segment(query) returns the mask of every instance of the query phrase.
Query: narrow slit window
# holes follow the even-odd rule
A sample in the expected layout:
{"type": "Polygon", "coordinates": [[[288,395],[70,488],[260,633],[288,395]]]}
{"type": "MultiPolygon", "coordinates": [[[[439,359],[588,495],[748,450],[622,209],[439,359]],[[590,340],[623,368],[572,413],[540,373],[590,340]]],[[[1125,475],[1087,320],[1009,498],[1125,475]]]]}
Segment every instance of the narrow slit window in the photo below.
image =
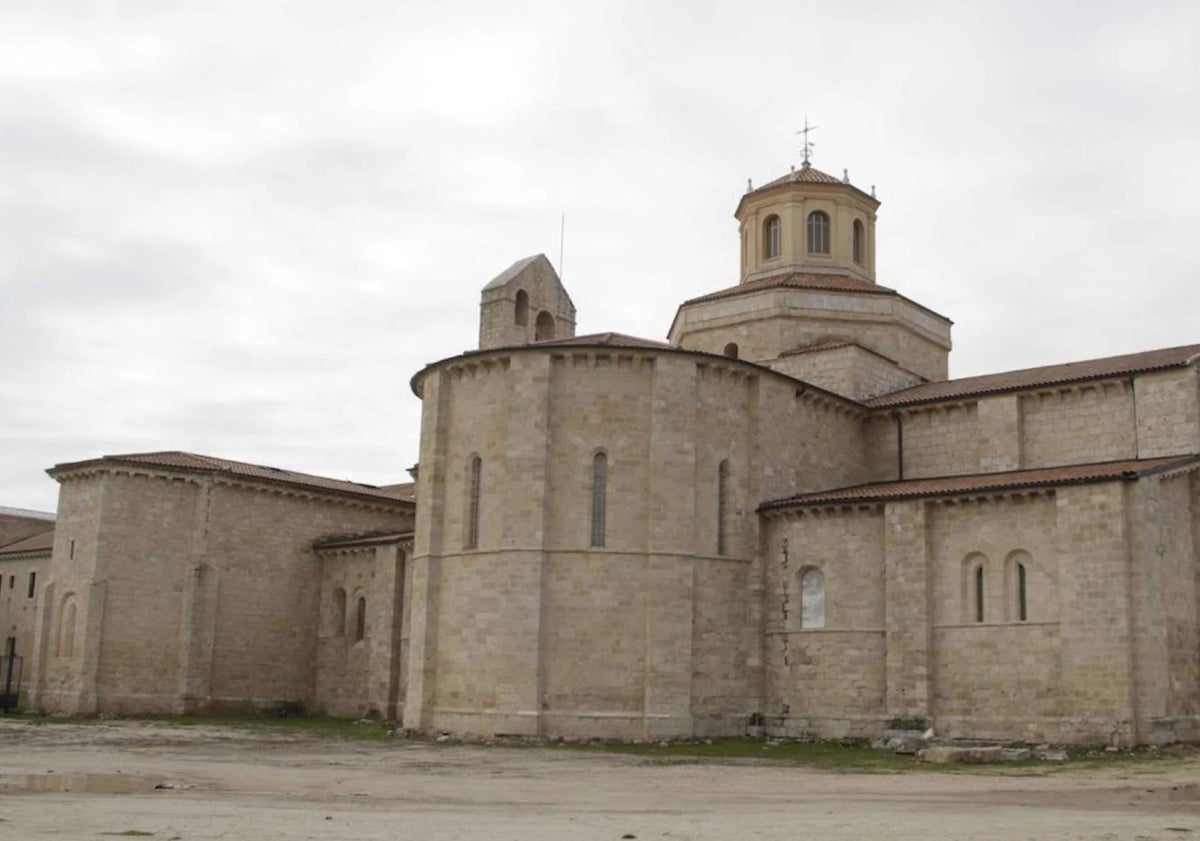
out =
{"type": "Polygon", "coordinates": [[[606,508],[607,486],[607,456],[603,453],[598,453],[593,457],[592,475],[591,535],[590,542],[591,547],[604,547],[606,542],[606,508]]]}
{"type": "Polygon", "coordinates": [[[853,224],[852,249],[852,257],[855,263],[863,264],[863,251],[864,227],[861,221],[856,219],[853,224]]]}
{"type": "Polygon", "coordinates": [[[822,570],[815,568],[810,568],[803,573],[801,579],[801,629],[819,629],[825,627],[825,584],[822,570]]]}
{"type": "Polygon", "coordinates": [[[27,598],[33,598],[35,594],[36,580],[36,572],[29,572],[28,587],[27,598]]]}
{"type": "Polygon", "coordinates": [[[728,548],[728,536],[727,532],[728,506],[729,466],[728,460],[722,460],[718,466],[717,486],[717,554],[723,556],[727,554],[728,548]]]}
{"type": "Polygon", "coordinates": [[[974,590],[975,602],[974,621],[981,624],[984,620],[984,610],[985,590],[984,567],[981,565],[975,568],[974,577],[974,590]]]}
{"type": "Polygon", "coordinates": [[[478,548],[479,540],[482,459],[478,456],[473,456],[470,462],[468,488],[466,548],[471,549],[478,548]]]}
{"type": "Polygon", "coordinates": [[[1018,618],[1022,622],[1027,621],[1028,617],[1027,602],[1027,573],[1026,566],[1022,563],[1018,563],[1016,568],[1017,576],[1017,596],[1018,618]]]}
{"type": "Polygon", "coordinates": [[[366,602],[365,597],[361,596],[357,599],[356,611],[355,642],[365,639],[366,621],[366,602]]]}

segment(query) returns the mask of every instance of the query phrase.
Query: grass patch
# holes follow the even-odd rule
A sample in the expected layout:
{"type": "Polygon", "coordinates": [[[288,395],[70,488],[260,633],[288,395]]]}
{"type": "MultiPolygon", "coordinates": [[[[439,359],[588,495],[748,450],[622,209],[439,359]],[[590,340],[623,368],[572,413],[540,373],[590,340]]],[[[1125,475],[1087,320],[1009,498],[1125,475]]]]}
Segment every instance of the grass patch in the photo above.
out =
{"type": "Polygon", "coordinates": [[[1168,764],[1200,758],[1200,745],[1180,743],[1161,747],[1143,746],[1115,751],[1110,751],[1097,747],[1073,747],[1067,749],[1071,766],[1086,768],[1151,766],[1158,764],[1168,764]]]}
{"type": "Polygon", "coordinates": [[[900,773],[913,771],[967,773],[1037,775],[1106,767],[1154,770],[1159,766],[1200,758],[1200,745],[1176,745],[1163,748],[1145,748],[1108,752],[1101,748],[1076,748],[1068,750],[1069,762],[1053,762],[1036,759],[985,764],[939,764],[922,762],[914,756],[897,754],[889,750],[878,750],[858,742],[798,741],[770,741],[737,738],[695,742],[645,743],[639,744],[614,743],[568,744],[572,748],[587,751],[633,755],[666,762],[762,760],[799,765],[819,770],[864,773],[900,773]]]}
{"type": "Polygon", "coordinates": [[[911,756],[900,755],[888,750],[877,750],[858,743],[820,742],[768,742],[758,739],[715,739],[708,742],[683,742],[628,744],[622,743],[578,744],[570,747],[591,751],[634,755],[666,761],[694,760],[763,760],[796,764],[823,770],[887,773],[896,773],[932,767],[911,756]]]}
{"type": "Polygon", "coordinates": [[[285,716],[264,714],[239,716],[206,716],[202,715],[106,717],[100,716],[71,717],[27,716],[20,717],[30,724],[52,725],[101,725],[124,721],[169,726],[198,726],[258,730],[266,732],[292,732],[333,739],[380,741],[392,738],[394,727],[385,722],[365,719],[355,720],[318,716],[289,715],[285,716]]]}

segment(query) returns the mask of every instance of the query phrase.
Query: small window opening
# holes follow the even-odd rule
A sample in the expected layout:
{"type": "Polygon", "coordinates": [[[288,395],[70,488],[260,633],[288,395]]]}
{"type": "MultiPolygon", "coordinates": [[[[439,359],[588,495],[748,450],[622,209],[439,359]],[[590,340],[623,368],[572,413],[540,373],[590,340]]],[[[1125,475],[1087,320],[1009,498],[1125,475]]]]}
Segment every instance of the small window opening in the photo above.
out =
{"type": "Polygon", "coordinates": [[[974,577],[975,604],[974,621],[981,624],[984,620],[985,610],[985,588],[984,567],[981,565],[975,568],[974,577]]]}
{"type": "Polygon", "coordinates": [[[724,347],[724,355],[731,358],[735,359],[739,358],[739,348],[737,343],[731,342],[724,347]]]}
{"type": "Polygon", "coordinates": [[[825,624],[825,584],[822,570],[815,568],[810,568],[801,575],[801,629],[816,629],[823,628],[825,624]]]}
{"type": "Polygon", "coordinates": [[[763,257],[769,260],[780,256],[784,251],[784,225],[778,216],[768,216],[762,227],[762,249],[763,257]]]}
{"type": "Polygon", "coordinates": [[[1026,566],[1022,563],[1018,563],[1016,568],[1017,574],[1017,596],[1018,618],[1022,622],[1027,621],[1028,617],[1027,606],[1027,575],[1026,566]]]}
{"type": "Polygon", "coordinates": [[[518,290],[516,294],[515,303],[515,324],[523,326],[528,325],[529,309],[529,295],[523,290],[518,290]]]}
{"type": "Polygon", "coordinates": [[[728,546],[727,524],[728,514],[728,500],[729,466],[728,460],[722,460],[718,466],[717,487],[717,554],[723,556],[727,554],[728,546]]]}
{"type": "Polygon", "coordinates": [[[855,263],[863,264],[863,249],[864,227],[861,221],[856,219],[853,224],[852,249],[852,257],[855,263]]]}
{"type": "Polygon", "coordinates": [[[9,575],[9,590],[15,589],[15,575],[9,575]]]}
{"type": "Polygon", "coordinates": [[[69,559],[73,559],[75,554],[75,540],[71,539],[69,542],[69,559]]]}
{"type": "Polygon", "coordinates": [[[35,594],[36,578],[36,572],[30,572],[29,574],[27,598],[33,598],[35,594]]]}
{"type": "Polygon", "coordinates": [[[361,641],[365,638],[366,622],[366,602],[365,597],[359,596],[357,600],[356,607],[355,641],[361,641]]]}
{"type": "Polygon", "coordinates": [[[553,315],[547,311],[542,310],[538,315],[535,324],[535,340],[540,341],[555,339],[555,321],[553,315]]]}
{"type": "Polygon", "coordinates": [[[603,453],[597,453],[593,458],[591,529],[591,547],[604,547],[606,538],[606,506],[607,484],[607,456],[603,453]]]}
{"type": "Polygon", "coordinates": [[[828,214],[818,210],[809,214],[807,222],[808,244],[808,252],[818,254],[828,254],[830,250],[830,220],[828,214]]]}
{"type": "Polygon", "coordinates": [[[470,549],[478,548],[479,542],[481,483],[481,472],[482,462],[480,456],[473,456],[470,461],[469,476],[468,501],[466,544],[465,548],[470,549]]]}
{"type": "Polygon", "coordinates": [[[764,222],[764,255],[767,260],[780,257],[782,248],[782,224],[779,216],[771,215],[764,222]]]}

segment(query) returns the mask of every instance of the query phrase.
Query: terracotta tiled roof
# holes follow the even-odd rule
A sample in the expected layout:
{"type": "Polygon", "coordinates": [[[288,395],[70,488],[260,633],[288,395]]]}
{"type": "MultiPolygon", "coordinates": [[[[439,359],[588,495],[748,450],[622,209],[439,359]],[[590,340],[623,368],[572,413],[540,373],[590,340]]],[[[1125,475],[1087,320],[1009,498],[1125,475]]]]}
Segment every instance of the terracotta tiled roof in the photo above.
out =
{"type": "Polygon", "coordinates": [[[868,198],[873,202],[879,204],[877,199],[852,184],[817,169],[808,164],[804,164],[799,168],[749,191],[743,196],[742,201],[747,197],[771,190],[784,185],[795,183],[841,185],[853,190],[868,198]]]}
{"type": "Polygon", "coordinates": [[[108,455],[98,459],[57,465],[47,472],[52,476],[79,469],[107,465],[128,465],[175,469],[188,472],[217,473],[242,478],[289,485],[314,490],[354,495],[401,502],[412,502],[408,498],[381,487],[344,480],[339,480],[270,467],[177,451],[108,455]]]}
{"type": "Polygon", "coordinates": [[[352,536],[326,538],[314,542],[313,549],[324,550],[365,547],[390,544],[413,539],[414,533],[410,530],[401,532],[391,532],[352,536]]]}
{"type": "Polygon", "coordinates": [[[25,509],[0,506],[0,516],[6,516],[48,521],[52,522],[57,518],[54,513],[25,509]]]}
{"type": "Polygon", "coordinates": [[[1154,473],[1200,463],[1200,456],[1189,455],[1151,459],[1118,461],[996,473],[987,473],[875,483],[800,495],[761,504],[760,510],[783,508],[897,500],[1088,483],[1117,480],[1132,480],[1154,473]]]}
{"type": "Polygon", "coordinates": [[[809,183],[844,184],[842,180],[817,169],[806,163],[799,168],[785,175],[764,184],[751,192],[756,192],[769,189],[787,183],[809,183]]]}
{"type": "Polygon", "coordinates": [[[843,337],[830,336],[811,343],[781,352],[779,357],[787,357],[851,347],[857,348],[895,365],[899,364],[895,360],[861,344],[849,338],[843,337]]]}
{"type": "Polygon", "coordinates": [[[865,401],[873,407],[888,407],[976,396],[1141,373],[1185,366],[1200,357],[1200,344],[1123,355],[998,373],[923,384],[865,401]]]}
{"type": "Polygon", "coordinates": [[[539,346],[599,346],[629,348],[656,349],[669,349],[674,347],[667,343],[627,335],[613,332],[605,332],[560,339],[547,340],[533,343],[539,346]]]}
{"type": "Polygon", "coordinates": [[[850,292],[883,295],[897,295],[896,290],[850,275],[815,273],[789,273],[754,280],[687,300],[683,305],[698,303],[778,288],[794,288],[841,292],[850,292]]]}
{"type": "Polygon", "coordinates": [[[54,529],[0,547],[0,556],[20,553],[46,551],[50,551],[53,545],[54,529]]]}
{"type": "Polygon", "coordinates": [[[852,346],[862,346],[851,339],[844,337],[827,337],[816,341],[785,351],[779,355],[783,356],[798,355],[813,352],[836,349],[852,346]]]}

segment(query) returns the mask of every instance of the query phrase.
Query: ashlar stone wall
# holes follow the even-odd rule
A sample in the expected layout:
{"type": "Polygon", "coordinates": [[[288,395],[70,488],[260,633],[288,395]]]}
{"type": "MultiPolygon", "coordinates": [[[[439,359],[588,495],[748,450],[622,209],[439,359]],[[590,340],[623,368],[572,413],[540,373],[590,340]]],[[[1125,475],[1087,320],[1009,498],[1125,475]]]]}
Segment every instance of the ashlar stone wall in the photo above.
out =
{"type": "Polygon", "coordinates": [[[1060,486],[1027,492],[772,511],[766,517],[767,586],[765,593],[768,731],[781,734],[871,735],[896,722],[931,726],[944,736],[1080,743],[1161,743],[1194,737],[1200,717],[1200,621],[1197,606],[1197,515],[1200,487],[1195,469],[1125,481],[1060,486]],[[824,623],[820,628],[794,627],[799,577],[811,566],[824,572],[824,623]]]}
{"type": "Polygon", "coordinates": [[[904,369],[892,361],[856,345],[844,346],[785,355],[769,363],[773,369],[855,400],[864,400],[919,384],[924,381],[920,376],[904,369]]]}
{"type": "Polygon", "coordinates": [[[224,480],[218,476],[112,468],[62,476],[59,525],[38,630],[36,708],[53,713],[191,712],[303,706],[311,704],[317,637],[319,563],[310,546],[315,538],[333,533],[407,528],[409,508],[400,502],[372,501],[224,480]],[[61,644],[69,615],[75,616],[73,651],[61,644]]]}
{"type": "MultiPolygon", "coordinates": [[[[8,654],[11,639],[12,652],[23,658],[23,669],[32,669],[32,655],[38,600],[46,581],[46,574],[49,563],[49,551],[38,551],[5,556],[0,556],[0,656],[8,654]]],[[[22,676],[22,684],[28,686],[30,672],[26,671],[22,676]]],[[[5,681],[5,675],[0,672],[0,686],[5,681]]]]}
{"type": "Polygon", "coordinates": [[[1038,468],[1136,458],[1151,458],[1200,452],[1200,401],[1196,366],[1179,369],[1002,394],[877,411],[865,431],[873,481],[898,478],[898,448],[905,479],[1038,468]]]}
{"type": "Polygon", "coordinates": [[[743,732],[747,711],[760,704],[761,677],[757,503],[773,494],[863,477],[859,407],[752,365],[682,352],[562,347],[445,361],[426,373],[420,384],[424,404],[423,437],[413,579],[412,637],[405,724],[427,730],[634,738],[743,732]],[[595,545],[592,519],[596,456],[606,463],[604,545],[595,545]],[[474,498],[471,459],[481,458],[477,533],[470,526],[474,498]]]}

